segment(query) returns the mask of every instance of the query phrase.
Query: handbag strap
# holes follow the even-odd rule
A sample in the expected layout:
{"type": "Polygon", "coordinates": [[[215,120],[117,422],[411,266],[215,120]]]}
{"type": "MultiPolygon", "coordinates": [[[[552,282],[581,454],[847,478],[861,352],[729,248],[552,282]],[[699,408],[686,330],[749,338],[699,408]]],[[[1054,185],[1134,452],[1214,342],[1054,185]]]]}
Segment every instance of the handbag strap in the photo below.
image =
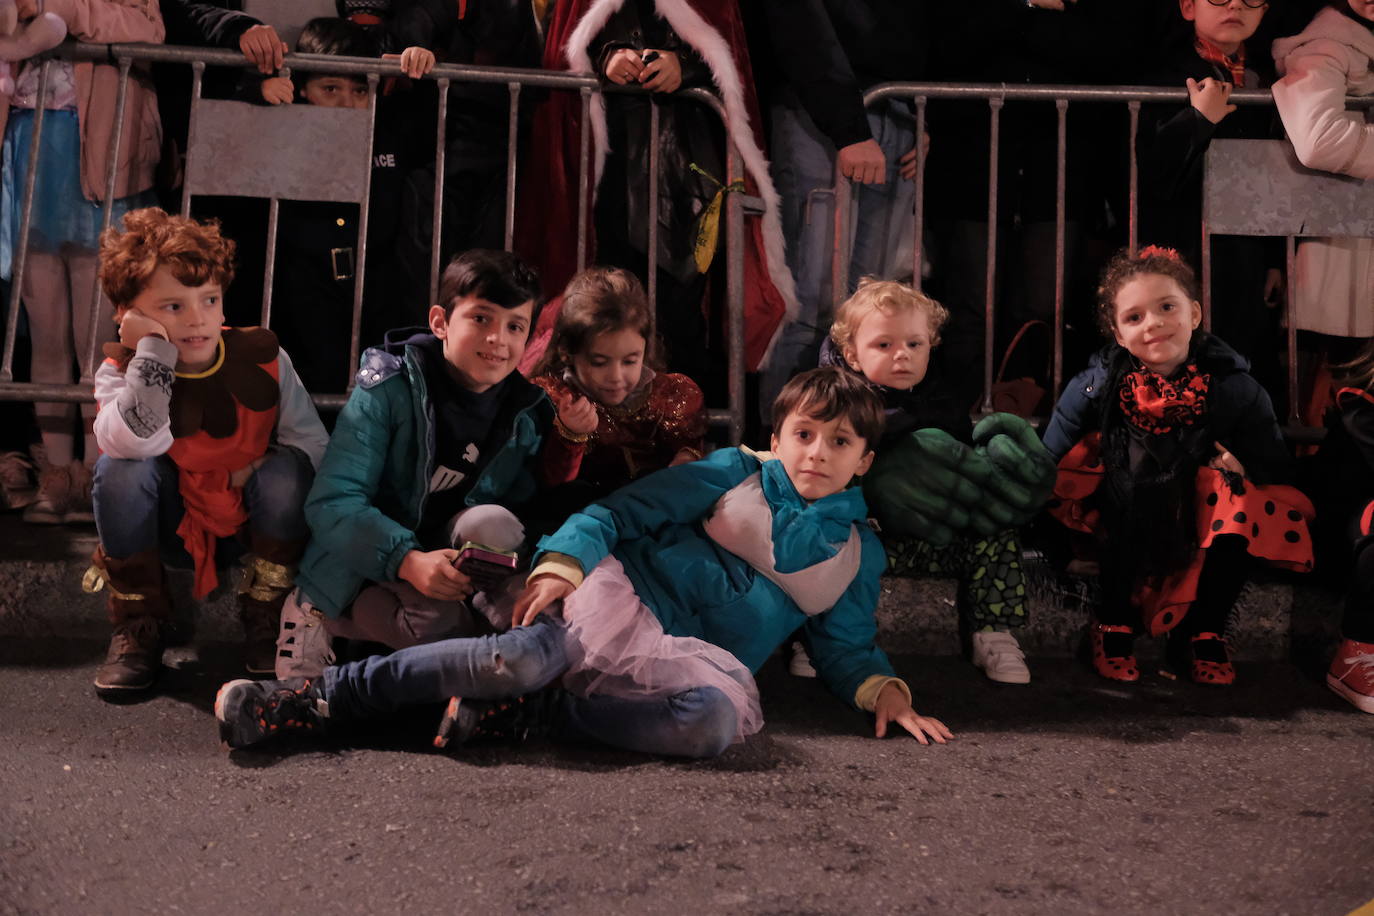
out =
{"type": "Polygon", "coordinates": [[[995,379],[995,383],[1003,382],[1007,366],[1013,354],[1027,332],[1034,326],[1049,327],[1045,321],[1038,319],[1032,319],[1025,322],[1016,333],[1006,348],[995,379]]]}

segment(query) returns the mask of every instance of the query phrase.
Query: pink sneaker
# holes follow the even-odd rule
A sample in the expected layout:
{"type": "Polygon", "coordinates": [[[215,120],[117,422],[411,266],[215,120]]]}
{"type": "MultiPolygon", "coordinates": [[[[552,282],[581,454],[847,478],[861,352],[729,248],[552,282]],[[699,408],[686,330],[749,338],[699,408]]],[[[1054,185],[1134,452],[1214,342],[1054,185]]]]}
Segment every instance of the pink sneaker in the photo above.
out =
{"type": "Polygon", "coordinates": [[[1361,711],[1374,715],[1374,644],[1358,642],[1350,639],[1344,639],[1338,648],[1325,679],[1329,687],[1361,711]]]}

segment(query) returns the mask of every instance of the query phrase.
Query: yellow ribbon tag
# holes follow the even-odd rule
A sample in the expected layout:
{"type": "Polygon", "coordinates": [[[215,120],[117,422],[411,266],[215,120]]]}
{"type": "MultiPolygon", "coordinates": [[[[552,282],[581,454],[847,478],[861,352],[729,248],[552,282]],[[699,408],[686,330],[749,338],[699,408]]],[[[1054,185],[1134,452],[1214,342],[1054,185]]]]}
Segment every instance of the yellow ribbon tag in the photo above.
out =
{"type": "Polygon", "coordinates": [[[718,245],[720,217],[725,194],[744,190],[744,180],[737,180],[727,186],[692,162],[689,167],[692,171],[705,177],[717,186],[717,191],[699,218],[693,249],[695,262],[699,273],[705,273],[709,270],[718,245]]]}

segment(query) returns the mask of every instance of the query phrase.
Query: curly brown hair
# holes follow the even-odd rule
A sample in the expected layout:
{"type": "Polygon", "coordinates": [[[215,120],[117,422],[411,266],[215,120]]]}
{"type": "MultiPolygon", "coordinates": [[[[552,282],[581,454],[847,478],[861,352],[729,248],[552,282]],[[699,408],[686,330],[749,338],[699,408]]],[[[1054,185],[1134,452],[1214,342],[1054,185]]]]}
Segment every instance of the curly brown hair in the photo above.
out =
{"type": "Polygon", "coordinates": [[[601,334],[630,329],[643,336],[646,341],[644,363],[654,370],[662,369],[660,346],[651,328],[651,312],[644,287],[635,275],[620,268],[597,266],[581,271],[570,280],[563,294],[563,303],[545,353],[532,372],[535,376],[559,374],[571,364],[571,360],[601,334]]]}
{"type": "Polygon", "coordinates": [[[1195,273],[1176,250],[1150,245],[1135,253],[1127,248],[1120,249],[1108,262],[1103,270],[1097,290],[1097,322],[1100,331],[1110,339],[1114,336],[1116,313],[1116,297],[1122,287],[1134,277],[1145,274],[1161,275],[1174,280],[1191,301],[1199,300],[1199,286],[1195,273]]]}
{"type": "Polygon", "coordinates": [[[211,282],[227,289],[234,277],[235,242],[222,234],[217,221],[201,222],[167,213],[160,208],[152,207],[130,211],[123,217],[123,231],[110,227],[101,234],[99,277],[105,294],[116,308],[126,308],[144,290],[159,266],[166,266],[178,281],[188,286],[197,287],[211,282]]]}
{"type": "Polygon", "coordinates": [[[830,332],[831,339],[840,352],[853,345],[854,337],[863,319],[876,310],[890,316],[913,310],[923,311],[928,318],[931,334],[931,348],[940,343],[940,332],[950,317],[947,309],[935,300],[909,285],[897,281],[863,277],[854,293],[838,307],[830,332]]]}

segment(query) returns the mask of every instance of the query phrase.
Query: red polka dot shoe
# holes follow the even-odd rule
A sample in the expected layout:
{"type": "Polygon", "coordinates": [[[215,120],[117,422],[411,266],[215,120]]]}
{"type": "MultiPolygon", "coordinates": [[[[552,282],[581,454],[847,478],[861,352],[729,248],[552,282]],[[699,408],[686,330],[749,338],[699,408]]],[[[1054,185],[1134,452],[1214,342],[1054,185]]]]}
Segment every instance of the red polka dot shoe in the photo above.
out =
{"type": "Polygon", "coordinates": [[[1139,667],[1133,653],[1133,632],[1130,626],[1091,623],[1089,631],[1093,667],[1098,674],[1107,679],[1120,682],[1134,682],[1139,680],[1139,667]]]}
{"type": "Polygon", "coordinates": [[[1190,646],[1192,657],[1190,676],[1194,683],[1221,686],[1234,685],[1236,674],[1230,658],[1226,640],[1218,634],[1211,632],[1202,632],[1191,637],[1190,646]]]}

